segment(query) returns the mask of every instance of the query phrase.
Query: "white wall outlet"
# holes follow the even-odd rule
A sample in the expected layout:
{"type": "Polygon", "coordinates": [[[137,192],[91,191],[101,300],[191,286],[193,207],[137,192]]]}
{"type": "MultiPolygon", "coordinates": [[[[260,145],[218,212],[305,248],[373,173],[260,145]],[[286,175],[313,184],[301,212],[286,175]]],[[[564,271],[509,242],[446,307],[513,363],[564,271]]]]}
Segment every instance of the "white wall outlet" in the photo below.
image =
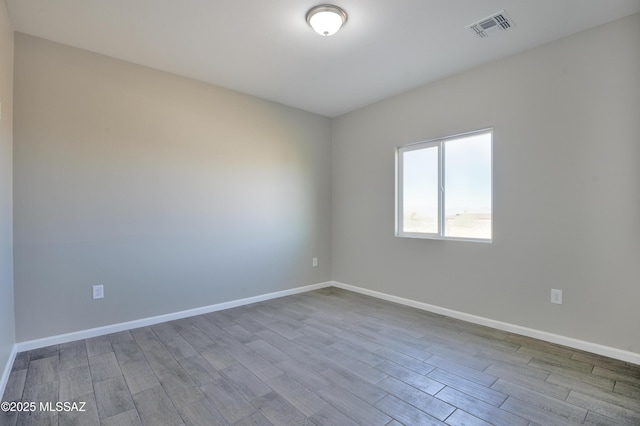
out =
{"type": "Polygon", "coordinates": [[[315,258],[315,256],[312,260],[312,265],[313,267],[317,267],[318,265],[318,258],[315,258]]]}
{"type": "Polygon", "coordinates": [[[104,298],[104,286],[102,285],[95,285],[92,287],[93,293],[93,299],[100,299],[104,298]]]}
{"type": "Polygon", "coordinates": [[[551,292],[551,303],[556,304],[562,304],[562,290],[554,289],[552,289],[551,292]]]}

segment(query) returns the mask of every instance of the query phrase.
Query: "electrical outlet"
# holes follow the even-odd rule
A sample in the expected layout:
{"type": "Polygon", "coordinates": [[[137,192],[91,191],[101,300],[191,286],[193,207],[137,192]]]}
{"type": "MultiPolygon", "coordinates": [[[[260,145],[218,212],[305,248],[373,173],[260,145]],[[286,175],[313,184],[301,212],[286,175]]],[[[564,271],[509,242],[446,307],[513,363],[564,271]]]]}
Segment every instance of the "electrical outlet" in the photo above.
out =
{"type": "Polygon", "coordinates": [[[93,293],[93,299],[100,299],[104,298],[104,286],[102,285],[95,285],[92,287],[93,293]]]}
{"type": "Polygon", "coordinates": [[[554,289],[552,289],[551,292],[551,303],[556,304],[562,304],[562,290],[554,289]]]}
{"type": "Polygon", "coordinates": [[[312,261],[312,265],[313,267],[317,267],[318,265],[318,258],[313,258],[312,261]]]}

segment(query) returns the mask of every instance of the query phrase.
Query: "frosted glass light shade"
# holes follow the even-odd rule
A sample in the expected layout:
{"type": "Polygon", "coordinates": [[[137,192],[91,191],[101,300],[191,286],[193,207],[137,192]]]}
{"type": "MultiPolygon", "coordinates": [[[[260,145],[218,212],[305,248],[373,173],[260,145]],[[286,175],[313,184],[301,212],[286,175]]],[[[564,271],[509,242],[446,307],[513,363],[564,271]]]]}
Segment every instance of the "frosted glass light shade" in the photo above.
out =
{"type": "Polygon", "coordinates": [[[345,11],[337,6],[329,5],[319,5],[308,11],[306,18],[310,26],[319,34],[323,36],[330,36],[334,34],[343,26],[347,19],[347,15],[345,11]]]}

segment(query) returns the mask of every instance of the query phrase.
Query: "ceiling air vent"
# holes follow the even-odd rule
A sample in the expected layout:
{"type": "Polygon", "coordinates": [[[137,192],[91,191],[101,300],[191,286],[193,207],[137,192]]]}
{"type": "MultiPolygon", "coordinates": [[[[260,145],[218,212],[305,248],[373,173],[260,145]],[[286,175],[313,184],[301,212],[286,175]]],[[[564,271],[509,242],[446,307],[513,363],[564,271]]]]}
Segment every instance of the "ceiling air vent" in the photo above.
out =
{"type": "Polygon", "coordinates": [[[483,38],[488,37],[488,33],[497,30],[508,30],[514,26],[514,23],[504,10],[487,17],[465,27],[474,32],[478,37],[483,38]]]}

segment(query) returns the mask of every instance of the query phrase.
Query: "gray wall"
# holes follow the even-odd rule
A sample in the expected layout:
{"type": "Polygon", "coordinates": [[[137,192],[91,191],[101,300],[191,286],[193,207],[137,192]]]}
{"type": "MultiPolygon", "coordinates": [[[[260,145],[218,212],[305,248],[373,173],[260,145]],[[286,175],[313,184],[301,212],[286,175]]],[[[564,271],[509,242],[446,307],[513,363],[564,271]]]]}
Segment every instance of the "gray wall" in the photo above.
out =
{"type": "Polygon", "coordinates": [[[234,92],[29,36],[16,34],[15,76],[14,229],[16,336],[22,341],[184,310],[330,280],[330,198],[330,119],[234,92]],[[91,285],[105,285],[105,300],[91,301],[91,285]],[[312,268],[311,257],[319,257],[319,267],[312,268]]]}
{"type": "Polygon", "coordinates": [[[333,202],[333,277],[336,281],[539,330],[640,353],[640,174],[640,15],[635,15],[429,85],[337,118],[333,122],[332,174],[333,202]],[[494,240],[493,244],[394,238],[394,146],[482,128],[494,126],[494,240]],[[553,305],[549,303],[551,287],[564,290],[564,305],[553,305]]]}
{"type": "MultiPolygon", "coordinates": [[[[640,353],[640,285],[640,79],[640,15],[636,15],[455,76],[332,120],[219,88],[20,34],[16,35],[14,183],[15,318],[18,342],[212,304],[331,279],[472,314],[640,353]],[[494,242],[490,244],[394,238],[394,146],[490,126],[494,126],[494,242]],[[559,306],[548,303],[551,287],[564,289],[565,304],[559,306]],[[105,284],[106,299],[92,302],[89,288],[94,284],[105,284]],[[319,268],[310,267],[314,255],[320,258],[319,268]]],[[[11,29],[1,10],[0,98],[2,102],[0,174],[0,236],[0,363],[14,341],[11,264],[11,100],[11,29]]]]}
{"type": "Polygon", "coordinates": [[[1,107],[0,130],[0,376],[9,357],[15,342],[14,325],[13,262],[12,245],[13,224],[12,219],[13,210],[12,181],[12,160],[13,138],[12,134],[13,84],[13,62],[14,38],[6,7],[5,1],[1,0],[0,5],[0,99],[1,107]]]}

